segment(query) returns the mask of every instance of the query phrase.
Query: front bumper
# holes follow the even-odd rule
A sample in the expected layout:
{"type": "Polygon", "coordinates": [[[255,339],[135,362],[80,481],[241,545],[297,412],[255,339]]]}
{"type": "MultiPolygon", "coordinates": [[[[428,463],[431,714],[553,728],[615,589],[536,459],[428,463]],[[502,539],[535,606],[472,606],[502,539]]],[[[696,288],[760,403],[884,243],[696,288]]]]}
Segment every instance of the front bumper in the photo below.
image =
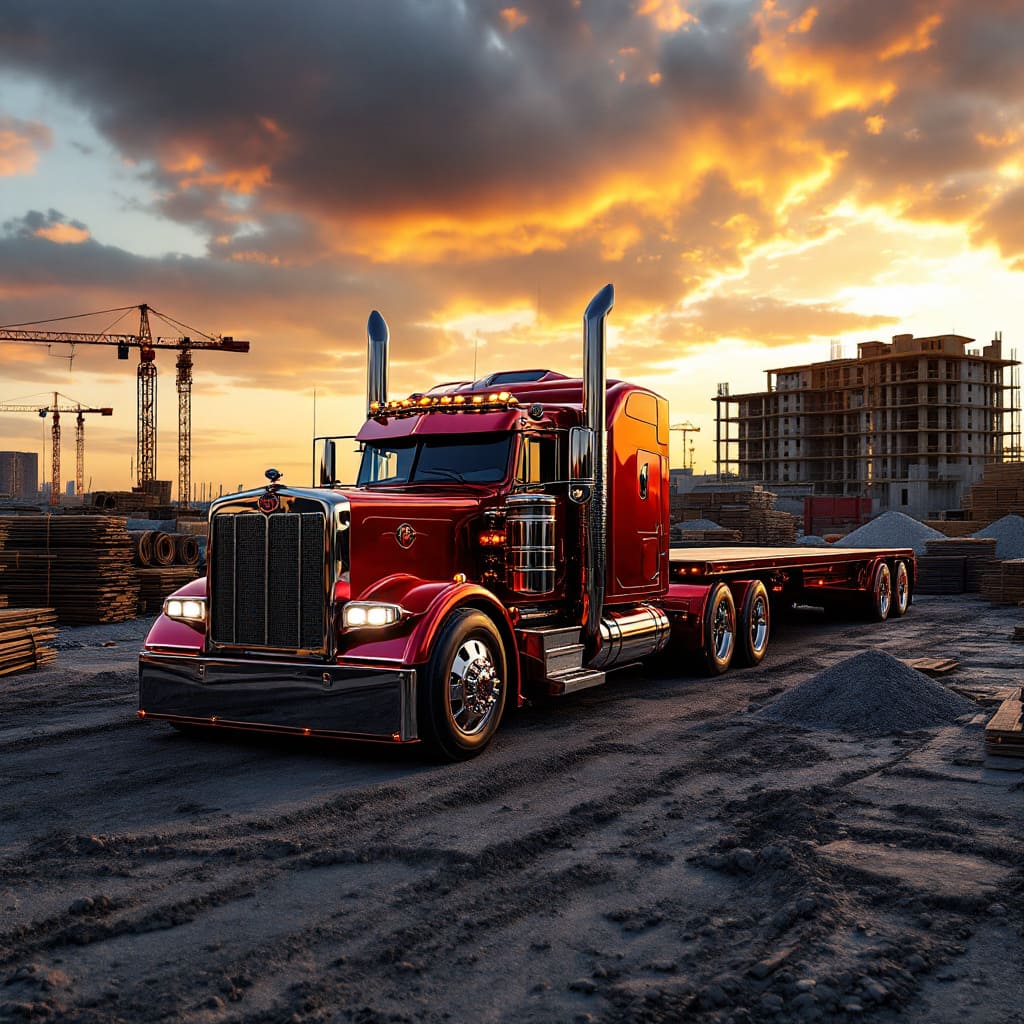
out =
{"type": "Polygon", "coordinates": [[[260,661],[202,657],[142,651],[139,666],[139,716],[188,724],[250,729],[300,735],[405,742],[418,739],[416,724],[416,670],[390,667],[321,665],[280,661],[260,661]]]}

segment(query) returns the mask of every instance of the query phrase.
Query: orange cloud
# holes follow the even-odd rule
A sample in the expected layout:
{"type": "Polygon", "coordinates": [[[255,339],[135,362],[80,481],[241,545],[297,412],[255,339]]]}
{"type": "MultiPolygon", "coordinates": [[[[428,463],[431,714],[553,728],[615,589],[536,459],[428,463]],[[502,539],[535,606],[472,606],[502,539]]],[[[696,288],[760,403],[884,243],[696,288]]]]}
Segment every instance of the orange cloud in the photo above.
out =
{"type": "Polygon", "coordinates": [[[500,15],[506,26],[509,31],[514,32],[528,23],[528,16],[516,7],[508,7],[500,10],[500,15]]]}
{"type": "Polygon", "coordinates": [[[879,60],[889,60],[910,53],[922,52],[932,47],[934,31],[943,23],[943,16],[938,12],[925,17],[921,22],[914,26],[910,32],[896,39],[878,54],[879,60]]]}
{"type": "Polygon", "coordinates": [[[90,238],[90,232],[86,229],[77,227],[67,223],[61,222],[39,228],[33,233],[37,237],[43,238],[58,244],[80,244],[90,238]]]}
{"type": "Polygon", "coordinates": [[[0,115],[0,176],[9,176],[29,174],[33,172],[38,161],[40,149],[49,148],[52,143],[52,134],[47,126],[34,122],[26,122],[0,115]]]}
{"type": "Polygon", "coordinates": [[[651,18],[658,29],[663,32],[668,33],[674,32],[687,24],[697,22],[697,18],[685,9],[684,5],[677,0],[644,0],[637,12],[638,16],[651,18]]]}

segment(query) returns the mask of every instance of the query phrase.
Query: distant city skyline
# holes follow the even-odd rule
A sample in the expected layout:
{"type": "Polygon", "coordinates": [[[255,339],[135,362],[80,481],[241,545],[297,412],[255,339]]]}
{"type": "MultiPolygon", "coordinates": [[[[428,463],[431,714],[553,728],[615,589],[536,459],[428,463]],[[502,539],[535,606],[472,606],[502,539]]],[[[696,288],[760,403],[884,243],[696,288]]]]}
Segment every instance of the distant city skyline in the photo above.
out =
{"type": "MultiPolygon", "coordinates": [[[[179,4],[7,0],[0,15],[0,325],[147,303],[203,331],[251,340],[248,355],[195,354],[191,480],[227,490],[259,485],[272,464],[294,485],[310,481],[314,411],[320,433],[355,432],[363,415],[366,316],[377,307],[391,326],[393,393],[523,365],[579,372],[582,308],[606,281],[617,287],[609,325],[609,370],[667,395],[674,421],[694,422],[695,472],[713,469],[715,388],[758,391],[769,367],[827,360],[835,343],[851,356],[862,341],[958,333],[984,344],[1001,330],[1006,354],[1024,350],[1024,7],[1008,0],[817,4],[779,0],[533,0],[523,3],[311,1],[285,8],[266,1],[179,4]]],[[[136,353],[119,362],[113,350],[0,344],[0,403],[62,394],[115,412],[86,426],[86,477],[97,491],[130,488],[136,451],[136,353]]],[[[157,478],[177,481],[177,406],[173,352],[159,353],[157,478]]],[[[40,476],[48,480],[48,421],[0,412],[0,449],[38,452],[40,476]]],[[[64,437],[63,482],[74,479],[73,429],[64,437]]],[[[689,458],[674,433],[672,466],[689,458]]]]}

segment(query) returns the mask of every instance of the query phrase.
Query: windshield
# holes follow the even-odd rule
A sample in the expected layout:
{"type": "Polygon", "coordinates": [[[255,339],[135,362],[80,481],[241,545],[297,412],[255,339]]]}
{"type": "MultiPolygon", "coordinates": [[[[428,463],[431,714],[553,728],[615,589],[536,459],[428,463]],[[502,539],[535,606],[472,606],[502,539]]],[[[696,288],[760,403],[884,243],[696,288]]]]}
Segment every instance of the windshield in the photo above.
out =
{"type": "Polygon", "coordinates": [[[368,442],[364,451],[358,479],[359,485],[421,483],[453,480],[462,483],[496,483],[506,478],[512,441],[512,434],[502,433],[458,437],[440,436],[434,437],[404,438],[399,441],[380,441],[368,442]]]}

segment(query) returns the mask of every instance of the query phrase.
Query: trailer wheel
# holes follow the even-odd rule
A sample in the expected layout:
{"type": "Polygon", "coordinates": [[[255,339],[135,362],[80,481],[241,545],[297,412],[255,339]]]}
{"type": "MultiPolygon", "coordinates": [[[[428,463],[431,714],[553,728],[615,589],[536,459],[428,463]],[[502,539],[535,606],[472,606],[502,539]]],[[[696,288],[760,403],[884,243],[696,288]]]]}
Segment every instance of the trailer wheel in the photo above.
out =
{"type": "Polygon", "coordinates": [[[902,559],[895,563],[893,597],[891,613],[894,617],[900,617],[906,613],[911,603],[911,598],[909,574],[906,564],[902,559]]]}
{"type": "Polygon", "coordinates": [[[712,589],[705,608],[703,631],[703,654],[705,667],[710,675],[718,675],[724,673],[728,668],[732,659],[736,645],[736,612],[734,600],[728,586],[723,583],[717,583],[712,589]]]}
{"type": "Polygon", "coordinates": [[[741,664],[752,666],[759,664],[763,659],[767,651],[770,631],[770,604],[768,594],[763,582],[756,581],[746,589],[739,612],[739,634],[736,655],[741,664]]]}
{"type": "Polygon", "coordinates": [[[418,716],[421,737],[436,756],[445,761],[465,760],[481,753],[494,737],[505,707],[508,682],[506,659],[500,635],[489,617],[475,609],[459,609],[452,613],[443,624],[418,689],[418,716]]]}
{"type": "Polygon", "coordinates": [[[883,561],[879,561],[873,574],[869,598],[869,616],[872,620],[881,622],[887,619],[892,607],[892,578],[888,564],[883,561]]]}

